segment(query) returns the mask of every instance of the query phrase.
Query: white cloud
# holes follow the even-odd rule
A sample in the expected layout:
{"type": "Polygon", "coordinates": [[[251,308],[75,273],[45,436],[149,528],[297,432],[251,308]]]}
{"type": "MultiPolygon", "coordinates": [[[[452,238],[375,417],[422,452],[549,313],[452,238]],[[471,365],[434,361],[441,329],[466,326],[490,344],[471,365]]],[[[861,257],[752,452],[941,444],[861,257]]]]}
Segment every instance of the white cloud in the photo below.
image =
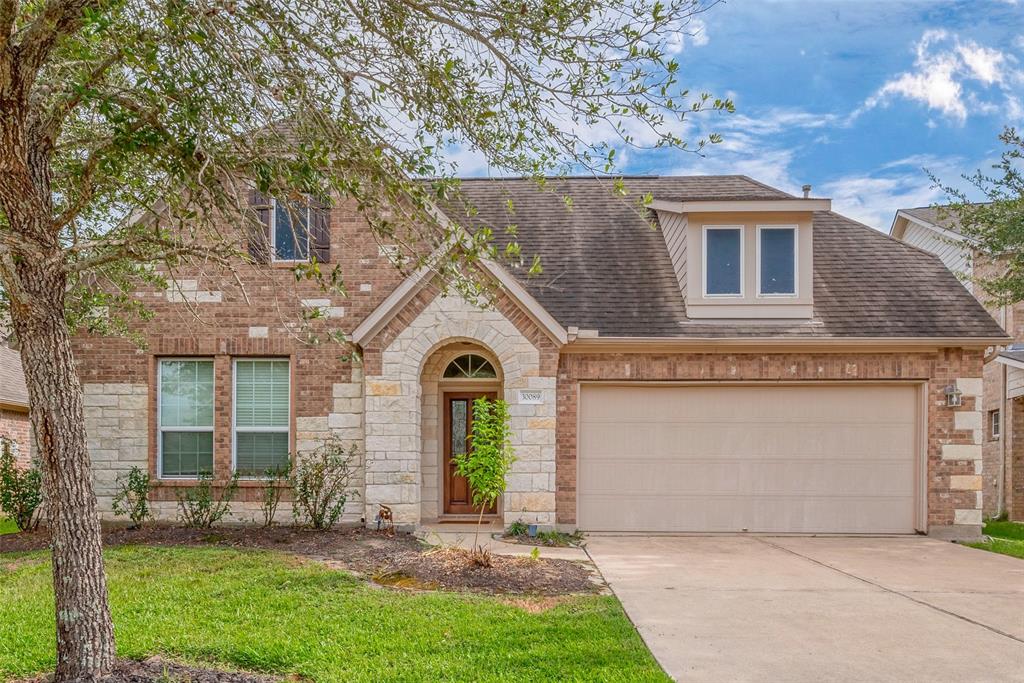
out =
{"type": "Polygon", "coordinates": [[[874,171],[866,174],[848,174],[823,183],[816,194],[832,198],[833,210],[886,233],[897,209],[931,205],[944,199],[942,191],[935,187],[925,170],[935,174],[944,181],[953,182],[957,180],[962,169],[962,164],[959,159],[948,159],[919,154],[885,163],[874,171]]]}
{"type": "Polygon", "coordinates": [[[708,44],[709,40],[706,22],[698,17],[691,17],[685,24],[676,30],[667,38],[664,48],[667,55],[672,56],[683,52],[687,46],[700,47],[708,44]]]}
{"type": "Polygon", "coordinates": [[[851,119],[872,108],[886,105],[893,99],[899,97],[919,102],[962,125],[971,112],[992,113],[1000,110],[1011,96],[1010,85],[1022,78],[1022,73],[1013,66],[1018,62],[1013,55],[968,40],[964,41],[945,30],[927,30],[915,45],[915,58],[912,70],[899,74],[886,82],[851,115],[851,119]],[[994,102],[975,90],[976,85],[987,87],[997,85],[1002,95],[1001,102],[994,102]]]}

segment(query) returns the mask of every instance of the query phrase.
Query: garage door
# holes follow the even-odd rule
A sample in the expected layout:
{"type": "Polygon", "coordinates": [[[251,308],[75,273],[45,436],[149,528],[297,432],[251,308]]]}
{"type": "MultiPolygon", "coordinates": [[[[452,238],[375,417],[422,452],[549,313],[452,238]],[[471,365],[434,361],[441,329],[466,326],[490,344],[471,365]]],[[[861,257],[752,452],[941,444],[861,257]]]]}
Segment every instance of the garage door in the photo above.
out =
{"type": "Polygon", "coordinates": [[[905,533],[914,532],[918,420],[918,389],[912,385],[632,386],[585,385],[581,387],[578,477],[578,522],[581,529],[593,531],[633,531],[905,533]]]}

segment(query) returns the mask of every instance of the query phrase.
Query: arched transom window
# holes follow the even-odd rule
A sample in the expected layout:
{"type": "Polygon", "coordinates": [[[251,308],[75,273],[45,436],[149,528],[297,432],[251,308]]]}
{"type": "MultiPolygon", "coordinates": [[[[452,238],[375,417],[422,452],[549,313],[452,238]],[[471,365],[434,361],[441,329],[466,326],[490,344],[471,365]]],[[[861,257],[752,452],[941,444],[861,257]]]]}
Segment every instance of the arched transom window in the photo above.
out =
{"type": "Polygon", "coordinates": [[[444,372],[443,377],[447,379],[453,378],[466,379],[485,379],[496,378],[496,372],[493,366],[487,359],[475,354],[465,354],[454,359],[447,367],[444,372]]]}

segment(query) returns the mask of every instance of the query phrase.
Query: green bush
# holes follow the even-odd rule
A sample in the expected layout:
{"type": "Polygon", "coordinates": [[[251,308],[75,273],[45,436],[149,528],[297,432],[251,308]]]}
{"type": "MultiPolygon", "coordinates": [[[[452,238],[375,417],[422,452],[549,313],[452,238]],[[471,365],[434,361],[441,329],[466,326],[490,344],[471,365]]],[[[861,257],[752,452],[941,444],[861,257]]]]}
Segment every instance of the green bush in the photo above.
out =
{"type": "Polygon", "coordinates": [[[283,467],[270,469],[265,471],[262,481],[264,487],[262,492],[261,507],[264,529],[273,526],[275,517],[284,492],[289,482],[291,474],[291,463],[283,467]]]}
{"type": "Polygon", "coordinates": [[[506,535],[512,537],[517,537],[526,536],[528,533],[528,526],[525,522],[518,520],[509,525],[506,531],[506,535]]]}
{"type": "Polygon", "coordinates": [[[38,514],[42,501],[42,474],[36,463],[27,468],[21,468],[17,466],[13,448],[7,439],[0,439],[0,510],[11,519],[20,531],[31,531],[37,528],[40,520],[38,514]]]}
{"type": "Polygon", "coordinates": [[[128,473],[119,475],[116,480],[118,490],[113,499],[112,506],[115,515],[127,515],[132,523],[130,528],[135,529],[139,528],[144,522],[152,517],[151,511],[148,504],[148,497],[152,487],[150,475],[134,465],[128,473]]]}
{"type": "Polygon", "coordinates": [[[215,493],[211,476],[205,473],[199,474],[198,483],[195,487],[180,488],[176,490],[179,509],[179,517],[184,526],[191,528],[209,528],[222,519],[230,510],[230,504],[237,492],[239,476],[236,472],[226,486],[215,493]]]}
{"type": "Polygon", "coordinates": [[[337,439],[328,439],[314,451],[299,458],[292,476],[292,487],[294,492],[293,513],[296,523],[324,531],[333,527],[342,514],[348,497],[356,493],[348,488],[353,472],[351,462],[356,454],[355,445],[348,449],[337,439]]]}

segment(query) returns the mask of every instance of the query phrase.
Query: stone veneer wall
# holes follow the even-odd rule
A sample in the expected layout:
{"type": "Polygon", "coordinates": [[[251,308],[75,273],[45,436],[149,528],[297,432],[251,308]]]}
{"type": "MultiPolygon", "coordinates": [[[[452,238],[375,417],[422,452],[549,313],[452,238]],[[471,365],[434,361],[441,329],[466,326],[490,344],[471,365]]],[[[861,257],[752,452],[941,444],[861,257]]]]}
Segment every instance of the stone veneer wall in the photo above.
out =
{"type": "MultiPolygon", "coordinates": [[[[112,501],[118,490],[117,477],[126,473],[134,466],[155,473],[150,438],[151,428],[149,384],[109,383],[85,383],[83,387],[88,443],[94,474],[95,489],[101,516],[113,520],[112,501]]],[[[326,416],[296,417],[294,424],[296,453],[299,457],[317,448],[329,436],[340,439],[345,447],[356,447],[356,456],[353,462],[352,495],[346,504],[343,522],[357,523],[362,519],[363,462],[362,385],[360,371],[355,368],[352,382],[334,383],[333,388],[333,411],[326,416]]],[[[261,487],[257,484],[243,481],[227,521],[243,522],[262,521],[260,506],[261,487]]],[[[174,492],[180,482],[158,482],[159,487],[153,492],[152,509],[157,519],[174,520],[179,512],[174,492]]],[[[291,518],[291,506],[285,501],[278,510],[277,521],[286,521],[291,518]]],[[[221,462],[218,479],[223,480],[227,476],[221,462]]]]}
{"type": "Polygon", "coordinates": [[[367,366],[365,407],[366,457],[365,518],[371,521],[381,503],[392,508],[397,525],[416,526],[422,518],[424,475],[422,467],[423,367],[434,350],[453,342],[466,341],[481,345],[498,359],[504,378],[504,398],[510,405],[514,449],[517,457],[510,474],[502,508],[506,522],[518,519],[547,526],[555,523],[555,375],[550,363],[545,364],[542,351],[498,308],[481,309],[457,296],[434,296],[380,351],[379,361],[367,366]],[[540,390],[543,399],[540,405],[518,405],[518,389],[540,390]]]}
{"type": "Polygon", "coordinates": [[[943,348],[935,353],[802,353],[670,354],[611,353],[563,354],[558,371],[558,437],[557,518],[560,525],[576,525],[577,398],[579,382],[608,380],[729,381],[919,380],[927,383],[927,464],[928,532],[938,535],[976,537],[982,522],[982,444],[981,439],[982,351],[943,348]],[[944,386],[954,381],[963,393],[963,407],[953,408],[945,406],[944,386]]]}

